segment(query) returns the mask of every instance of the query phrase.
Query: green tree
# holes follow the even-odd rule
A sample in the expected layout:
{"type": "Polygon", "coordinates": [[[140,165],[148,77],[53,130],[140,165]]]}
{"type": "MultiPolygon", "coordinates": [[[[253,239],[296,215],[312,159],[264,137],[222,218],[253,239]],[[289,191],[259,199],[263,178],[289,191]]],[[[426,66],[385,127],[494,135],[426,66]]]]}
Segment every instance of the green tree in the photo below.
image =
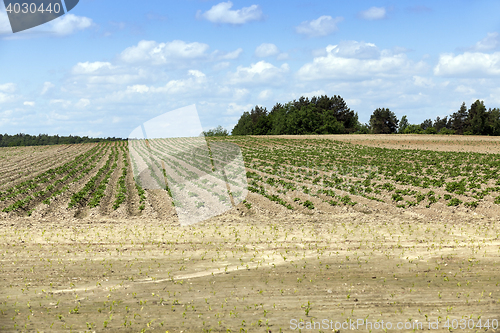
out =
{"type": "Polygon", "coordinates": [[[424,123],[423,121],[420,126],[424,131],[428,128],[433,127],[433,123],[431,119],[426,119],[425,121],[424,119],[424,123]]]}
{"type": "Polygon", "coordinates": [[[203,133],[205,137],[220,136],[228,136],[229,134],[227,130],[225,129],[220,125],[216,127],[216,128],[205,131],[203,133]]]}
{"type": "Polygon", "coordinates": [[[406,115],[404,115],[401,119],[401,120],[398,127],[398,133],[403,133],[404,131],[410,124],[408,120],[406,115]]]}
{"type": "Polygon", "coordinates": [[[422,134],[423,132],[423,131],[420,125],[415,124],[411,124],[407,126],[407,127],[403,132],[403,134],[422,134]]]}
{"type": "Polygon", "coordinates": [[[472,134],[478,135],[482,135],[486,134],[486,128],[488,117],[487,111],[483,101],[476,100],[471,106],[469,110],[469,126],[468,130],[472,132],[472,134]]]}
{"type": "Polygon", "coordinates": [[[451,117],[451,127],[455,132],[457,134],[463,134],[467,129],[468,112],[467,109],[465,102],[463,102],[460,108],[457,112],[453,113],[451,117]]]}
{"type": "Polygon", "coordinates": [[[496,136],[500,136],[500,109],[496,108],[492,109],[490,108],[488,111],[488,119],[486,127],[486,134],[496,136]]]}
{"type": "Polygon", "coordinates": [[[253,130],[253,125],[251,116],[249,112],[244,112],[243,114],[236,125],[233,129],[231,133],[233,135],[251,135],[253,130]]]}
{"type": "Polygon", "coordinates": [[[370,119],[370,126],[374,134],[387,134],[396,133],[398,126],[399,121],[394,113],[387,108],[377,108],[373,113],[370,119]]]}

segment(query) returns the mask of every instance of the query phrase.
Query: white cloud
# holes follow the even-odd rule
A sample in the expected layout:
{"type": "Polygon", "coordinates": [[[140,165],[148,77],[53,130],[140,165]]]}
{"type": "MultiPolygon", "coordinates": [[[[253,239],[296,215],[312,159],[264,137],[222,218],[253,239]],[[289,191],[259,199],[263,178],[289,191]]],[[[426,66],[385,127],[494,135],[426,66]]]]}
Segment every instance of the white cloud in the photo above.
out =
{"type": "Polygon", "coordinates": [[[263,16],[261,9],[258,5],[253,5],[237,10],[231,10],[233,3],[230,1],[226,2],[222,2],[214,6],[209,10],[204,13],[200,11],[196,13],[197,18],[203,18],[211,22],[216,23],[243,24],[251,21],[260,20],[263,16]]]}
{"type": "Polygon", "coordinates": [[[123,61],[127,63],[133,63],[148,62],[155,65],[160,65],[164,64],[175,63],[181,60],[201,58],[206,57],[206,52],[209,47],[207,44],[195,42],[189,43],[180,40],[176,40],[166,43],[158,43],[155,41],[148,41],[144,40],[139,42],[137,46],[133,46],[126,49],[121,53],[120,58],[123,61]]]}
{"type": "Polygon", "coordinates": [[[359,16],[363,19],[368,20],[378,20],[386,18],[386,9],[383,7],[372,7],[367,10],[359,12],[359,16]]]}
{"type": "Polygon", "coordinates": [[[78,109],[79,108],[83,109],[84,108],[88,106],[89,104],[90,106],[90,100],[85,98],[80,99],[76,104],[75,102],[75,105],[78,109]]]}
{"type": "Polygon", "coordinates": [[[296,27],[296,32],[300,34],[304,34],[310,37],[316,37],[325,36],[333,33],[338,30],[337,24],[344,20],[342,17],[331,18],[333,17],[324,15],[315,20],[307,21],[302,22],[299,26],[296,27]]]}
{"type": "Polygon", "coordinates": [[[243,49],[242,48],[238,48],[237,50],[230,52],[220,57],[222,58],[220,59],[229,60],[237,59],[243,51],[243,49]]]}
{"type": "Polygon", "coordinates": [[[279,53],[279,50],[275,44],[269,43],[263,43],[256,48],[255,53],[256,56],[261,58],[266,57],[273,56],[279,53]]]}
{"type": "Polygon", "coordinates": [[[5,103],[12,100],[12,96],[0,92],[0,103],[5,103]]]}
{"type": "Polygon", "coordinates": [[[460,85],[455,88],[455,91],[461,94],[466,94],[470,95],[471,94],[475,94],[476,92],[473,88],[469,87],[467,87],[464,85],[460,85]]]}
{"type": "Polygon", "coordinates": [[[258,84],[258,83],[265,84],[279,84],[281,81],[285,73],[289,72],[289,68],[288,64],[284,64],[279,68],[278,68],[271,64],[264,61],[259,61],[258,63],[252,64],[248,67],[238,66],[235,73],[229,73],[229,84],[236,84],[247,83],[258,84]]]}
{"type": "Polygon", "coordinates": [[[374,59],[379,57],[381,53],[378,48],[375,44],[362,42],[352,41],[343,41],[336,45],[329,45],[326,49],[327,53],[329,53],[339,57],[347,58],[366,59],[374,59]]]}
{"type": "Polygon", "coordinates": [[[144,85],[135,85],[127,87],[127,93],[138,93],[142,94],[148,92],[150,90],[148,86],[144,85]]]}
{"type": "Polygon", "coordinates": [[[438,76],[465,77],[500,76],[500,51],[492,54],[466,52],[456,56],[452,54],[444,54],[440,55],[439,61],[434,70],[434,74],[438,76]]]}
{"type": "Polygon", "coordinates": [[[92,19],[86,17],[82,17],[71,14],[67,14],[49,23],[51,27],[51,31],[57,34],[62,36],[71,34],[77,31],[86,29],[94,25],[92,19]]]}
{"type": "Polygon", "coordinates": [[[235,103],[229,103],[226,112],[226,114],[232,115],[233,114],[243,114],[243,112],[252,110],[253,104],[239,105],[235,103]]]}
{"type": "Polygon", "coordinates": [[[41,94],[42,95],[46,94],[48,91],[55,87],[55,85],[50,82],[46,81],[48,82],[45,82],[42,89],[41,94]]]}
{"type": "Polygon", "coordinates": [[[31,101],[26,101],[22,104],[26,106],[31,106],[31,107],[35,106],[35,102],[31,101]]]}
{"type": "Polygon", "coordinates": [[[205,74],[198,70],[190,70],[189,69],[188,74],[197,78],[205,78],[206,76],[205,74]]]}
{"type": "Polygon", "coordinates": [[[11,93],[15,92],[16,88],[16,84],[12,83],[8,83],[4,84],[0,84],[0,91],[6,92],[7,93],[11,93]]]}
{"type": "Polygon", "coordinates": [[[159,87],[143,85],[136,85],[128,86],[125,91],[125,94],[119,92],[115,93],[115,98],[122,99],[125,95],[136,94],[143,94],[147,93],[156,94],[167,94],[171,95],[191,93],[194,94],[198,94],[202,91],[207,92],[210,88],[207,84],[207,79],[205,74],[197,70],[189,70],[188,72],[189,78],[176,80],[171,80],[164,85],[159,87]]]}
{"type": "Polygon", "coordinates": [[[112,117],[112,123],[117,123],[121,122],[122,118],[121,117],[117,117],[116,116],[112,117]]]}
{"type": "Polygon", "coordinates": [[[261,91],[258,96],[258,98],[262,100],[266,100],[270,99],[273,95],[272,91],[268,89],[261,91]]]}
{"type": "Polygon", "coordinates": [[[323,89],[319,89],[319,90],[308,92],[306,92],[299,95],[304,97],[311,98],[315,96],[319,96],[326,95],[326,93],[323,89]]]}
{"type": "Polygon", "coordinates": [[[414,75],[413,78],[414,84],[417,86],[426,88],[430,88],[435,86],[435,84],[432,79],[414,75]]]}
{"type": "Polygon", "coordinates": [[[93,74],[104,68],[111,69],[115,68],[108,62],[100,62],[96,61],[98,62],[83,62],[85,63],[80,62],[72,68],[72,74],[79,75],[89,74],[93,74]]]}
{"type": "Polygon", "coordinates": [[[226,68],[230,66],[230,62],[221,62],[216,64],[212,67],[215,71],[219,71],[226,68]]]}
{"type": "Polygon", "coordinates": [[[347,43],[336,45],[329,45],[326,49],[326,56],[315,57],[312,63],[308,63],[301,67],[297,73],[299,78],[303,80],[332,79],[339,79],[356,80],[375,76],[386,77],[391,77],[412,74],[423,70],[426,66],[423,62],[415,63],[409,60],[405,54],[400,54],[394,55],[390,52],[385,50],[376,56],[379,52],[374,44],[367,43],[347,42],[347,43]]]}
{"type": "Polygon", "coordinates": [[[471,48],[471,50],[481,52],[494,50],[500,48],[500,35],[497,31],[492,33],[488,33],[486,37],[480,41],[476,43],[476,45],[475,46],[471,48]]]}
{"type": "Polygon", "coordinates": [[[237,100],[239,100],[243,99],[249,95],[250,93],[251,92],[247,89],[243,88],[238,88],[233,91],[233,98],[237,100]]]}

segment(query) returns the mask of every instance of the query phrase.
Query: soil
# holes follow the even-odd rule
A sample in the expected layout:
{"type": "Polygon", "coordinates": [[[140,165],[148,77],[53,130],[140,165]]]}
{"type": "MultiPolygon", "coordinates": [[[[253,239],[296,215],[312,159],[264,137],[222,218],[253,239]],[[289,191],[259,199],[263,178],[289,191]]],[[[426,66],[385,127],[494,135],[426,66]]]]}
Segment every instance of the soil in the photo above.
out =
{"type": "MultiPolygon", "coordinates": [[[[333,207],[317,199],[312,210],[299,205],[292,211],[255,193],[249,193],[245,201],[222,215],[188,227],[181,227],[166,190],[147,190],[144,210],[138,211],[138,195],[134,191],[115,215],[107,209],[97,209],[89,216],[78,218],[67,207],[67,193],[56,208],[27,218],[5,213],[0,219],[0,332],[32,331],[49,332],[83,331],[112,332],[168,331],[173,332],[288,332],[297,330],[318,332],[371,331],[384,331],[411,332],[414,328],[442,332],[449,331],[445,323],[458,327],[451,331],[473,331],[471,325],[489,325],[488,332],[497,332],[500,319],[500,216],[497,205],[485,205],[474,210],[450,207],[437,203],[430,209],[400,209],[383,203],[356,197],[358,205],[333,207]]],[[[412,136],[405,145],[404,138],[385,136],[330,136],[336,140],[362,140],[358,144],[387,146],[414,145],[427,150],[432,140],[445,140],[431,149],[440,150],[451,149],[496,152],[500,141],[482,137],[483,142],[473,137],[461,145],[454,145],[455,137],[412,136]]],[[[301,193],[288,192],[290,198],[316,200],[301,193]]],[[[135,190],[132,177],[127,177],[127,188],[135,190]]],[[[103,201],[110,205],[112,201],[105,197],[103,201]]],[[[115,190],[109,190],[106,195],[112,196],[115,190]]]]}

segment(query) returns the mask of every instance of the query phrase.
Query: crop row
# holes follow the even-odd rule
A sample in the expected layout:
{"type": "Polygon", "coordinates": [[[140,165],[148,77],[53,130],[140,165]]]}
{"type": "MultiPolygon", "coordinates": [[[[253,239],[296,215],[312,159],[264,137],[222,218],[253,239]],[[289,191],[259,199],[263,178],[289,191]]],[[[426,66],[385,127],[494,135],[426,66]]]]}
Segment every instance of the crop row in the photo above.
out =
{"type": "Polygon", "coordinates": [[[85,201],[88,195],[92,193],[100,184],[100,179],[102,175],[106,175],[104,178],[106,178],[109,169],[111,168],[111,165],[117,157],[117,152],[116,154],[115,149],[113,146],[112,152],[109,156],[104,166],[99,169],[96,175],[91,178],[85,185],[82,189],[72,195],[71,199],[68,205],[68,208],[72,208],[72,207],[85,201]]]}
{"type": "MultiPolygon", "coordinates": [[[[30,202],[39,197],[43,202],[48,204],[50,201],[50,197],[58,195],[65,191],[68,187],[66,186],[61,189],[54,191],[58,186],[66,183],[79,172],[102,151],[103,147],[97,152],[98,146],[97,146],[87,152],[78,156],[72,161],[65,164],[57,168],[50,169],[40,174],[29,180],[8,189],[6,192],[11,194],[9,196],[4,198],[13,197],[30,192],[32,193],[32,195],[28,195],[24,198],[16,201],[14,203],[3,209],[4,212],[10,212],[21,208],[26,209],[30,202]],[[58,175],[62,175],[65,174],[62,178],[56,179],[58,175]],[[45,186],[45,188],[37,191],[41,186],[45,186]],[[86,159],[90,159],[88,161],[84,162],[86,159]],[[55,180],[54,182],[50,180],[55,180]]],[[[32,213],[32,210],[27,213],[32,213]]]]}
{"type": "MultiPolygon", "coordinates": [[[[455,206],[463,204],[467,207],[474,208],[496,192],[500,192],[500,156],[496,154],[487,154],[456,152],[444,152],[413,150],[402,150],[367,147],[329,140],[300,140],[253,138],[235,138],[224,139],[239,145],[242,149],[246,166],[265,175],[261,181],[275,187],[281,193],[293,189],[302,189],[304,193],[314,195],[312,187],[318,190],[336,189],[345,193],[338,198],[345,198],[346,194],[360,196],[372,200],[391,203],[399,207],[409,207],[423,205],[428,208],[433,204],[440,201],[450,206],[455,206]],[[308,191],[301,188],[306,185],[311,187],[308,191]],[[436,194],[436,190],[447,194],[436,194]]],[[[498,203],[500,199],[497,195],[493,202],[498,203]]]]}
{"type": "Polygon", "coordinates": [[[116,194],[116,198],[113,207],[114,210],[118,209],[121,204],[125,201],[126,197],[127,190],[126,183],[127,170],[129,165],[126,152],[124,148],[120,147],[122,151],[123,155],[123,161],[124,165],[122,168],[122,174],[119,179],[118,182],[118,190],[116,194]]]}

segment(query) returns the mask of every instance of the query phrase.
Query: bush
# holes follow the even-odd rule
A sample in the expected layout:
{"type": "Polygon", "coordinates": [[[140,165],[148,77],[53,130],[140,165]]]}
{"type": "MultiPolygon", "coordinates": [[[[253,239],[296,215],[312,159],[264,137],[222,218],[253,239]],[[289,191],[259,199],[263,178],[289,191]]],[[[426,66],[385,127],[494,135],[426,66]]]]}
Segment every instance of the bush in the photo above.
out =
{"type": "Polygon", "coordinates": [[[204,131],[203,134],[205,137],[218,136],[228,136],[229,134],[229,132],[220,125],[214,129],[211,129],[207,131],[204,131]]]}
{"type": "Polygon", "coordinates": [[[451,135],[455,134],[455,131],[451,129],[445,128],[444,128],[440,130],[438,134],[445,135],[451,135]]]}
{"type": "Polygon", "coordinates": [[[436,128],[432,127],[427,128],[424,132],[426,134],[437,134],[437,132],[436,128]]]}

